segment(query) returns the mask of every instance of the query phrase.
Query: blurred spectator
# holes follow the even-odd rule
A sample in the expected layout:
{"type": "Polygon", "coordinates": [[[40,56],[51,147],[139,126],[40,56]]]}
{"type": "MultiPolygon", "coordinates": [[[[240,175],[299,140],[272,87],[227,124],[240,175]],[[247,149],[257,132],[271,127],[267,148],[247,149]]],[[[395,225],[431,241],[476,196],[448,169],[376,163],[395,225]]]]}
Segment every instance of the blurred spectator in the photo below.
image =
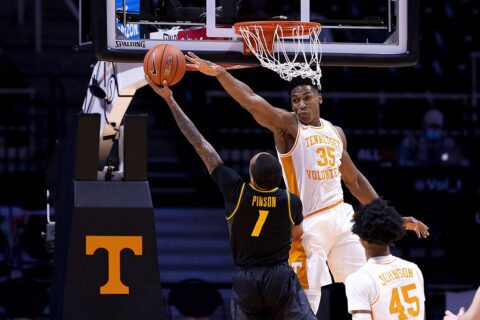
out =
{"type": "Polygon", "coordinates": [[[398,163],[401,166],[460,166],[469,167],[469,160],[465,157],[461,146],[443,129],[444,125],[444,116],[438,109],[430,109],[424,114],[423,121],[423,131],[420,133],[413,133],[406,136],[403,140],[399,148],[398,163]]]}

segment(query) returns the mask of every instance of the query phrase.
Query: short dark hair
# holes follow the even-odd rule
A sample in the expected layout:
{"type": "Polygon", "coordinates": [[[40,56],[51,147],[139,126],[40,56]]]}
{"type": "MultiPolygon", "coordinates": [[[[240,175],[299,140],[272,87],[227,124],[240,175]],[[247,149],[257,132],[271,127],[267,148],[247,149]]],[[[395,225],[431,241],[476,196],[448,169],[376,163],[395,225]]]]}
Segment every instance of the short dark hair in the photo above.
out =
{"type": "Polygon", "coordinates": [[[261,153],[256,159],[254,163],[251,166],[251,174],[253,179],[258,186],[264,189],[271,189],[279,185],[281,181],[282,175],[282,171],[281,166],[277,158],[272,155],[268,153],[261,153]]]}
{"type": "Polygon", "coordinates": [[[290,96],[292,90],[298,86],[305,85],[309,85],[316,89],[319,93],[320,91],[320,90],[318,86],[314,85],[311,79],[309,78],[303,78],[300,76],[293,78],[289,83],[288,92],[290,96]]]}
{"type": "Polygon", "coordinates": [[[354,224],[351,231],[362,239],[372,244],[385,245],[391,245],[398,240],[402,238],[405,233],[405,228],[401,217],[394,207],[390,206],[388,202],[380,197],[363,206],[355,212],[353,220],[354,224]]]}

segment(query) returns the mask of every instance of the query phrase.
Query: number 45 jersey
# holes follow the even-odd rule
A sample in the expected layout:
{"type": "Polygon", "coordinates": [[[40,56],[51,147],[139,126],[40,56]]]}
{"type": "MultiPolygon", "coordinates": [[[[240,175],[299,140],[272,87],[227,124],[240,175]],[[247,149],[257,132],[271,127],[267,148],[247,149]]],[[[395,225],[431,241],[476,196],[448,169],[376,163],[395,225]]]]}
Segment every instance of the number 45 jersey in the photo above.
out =
{"type": "Polygon", "coordinates": [[[350,313],[357,311],[371,311],[373,320],[402,320],[413,319],[424,320],[425,309],[424,305],[425,301],[423,276],[417,265],[389,254],[389,256],[371,258],[362,268],[347,277],[345,284],[348,302],[348,309],[350,313]]]}

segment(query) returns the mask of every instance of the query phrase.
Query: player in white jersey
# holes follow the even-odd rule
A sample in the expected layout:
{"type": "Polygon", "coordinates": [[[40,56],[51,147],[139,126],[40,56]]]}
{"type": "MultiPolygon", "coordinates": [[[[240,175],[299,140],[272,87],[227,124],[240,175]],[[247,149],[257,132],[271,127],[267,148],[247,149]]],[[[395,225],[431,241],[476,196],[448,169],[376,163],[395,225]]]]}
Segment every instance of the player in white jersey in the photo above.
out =
{"type": "MultiPolygon", "coordinates": [[[[356,168],[346,150],[347,145],[345,135],[340,127],[335,127],[329,122],[320,118],[320,105],[323,101],[322,96],[317,88],[307,79],[296,78],[291,81],[289,90],[293,112],[274,107],[261,97],[255,94],[248,86],[231,75],[221,67],[189,53],[186,57],[190,67],[210,76],[215,76],[227,92],[244,108],[249,111],[258,123],[273,132],[276,146],[282,166],[285,183],[289,191],[300,197],[304,206],[303,211],[304,219],[304,232],[301,240],[292,243],[289,262],[295,270],[311,304],[312,309],[316,314],[320,302],[321,286],[331,283],[327,262],[336,282],[343,282],[348,274],[355,271],[365,263],[365,254],[356,236],[351,233],[351,220],[354,211],[351,206],[343,202],[342,180],[351,193],[363,204],[367,203],[379,197],[366,178],[356,168]]],[[[427,226],[412,217],[404,217],[404,222],[407,229],[415,231],[419,237],[428,235],[427,226]]]]}
{"type": "Polygon", "coordinates": [[[379,198],[361,207],[355,214],[352,230],[354,234],[358,235],[361,243],[364,248],[368,262],[358,270],[347,277],[345,284],[348,302],[348,310],[352,315],[352,320],[405,320],[409,319],[418,320],[425,320],[425,306],[424,283],[422,273],[416,264],[391,255],[390,246],[404,235],[405,231],[401,217],[393,207],[389,206],[385,200],[379,198]]]}

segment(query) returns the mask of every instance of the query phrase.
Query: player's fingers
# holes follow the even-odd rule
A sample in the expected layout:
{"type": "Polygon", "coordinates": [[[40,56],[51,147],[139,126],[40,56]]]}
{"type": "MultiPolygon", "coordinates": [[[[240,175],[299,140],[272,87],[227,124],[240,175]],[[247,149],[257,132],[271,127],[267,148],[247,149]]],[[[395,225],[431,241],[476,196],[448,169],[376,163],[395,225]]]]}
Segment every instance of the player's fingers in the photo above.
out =
{"type": "Polygon", "coordinates": [[[145,79],[150,86],[154,86],[154,83],[151,78],[147,75],[145,75],[145,79]]]}
{"type": "Polygon", "coordinates": [[[423,222],[419,221],[416,223],[422,228],[426,230],[430,229],[429,228],[429,227],[424,224],[423,222]]]}
{"type": "Polygon", "coordinates": [[[186,67],[189,68],[199,69],[199,65],[197,64],[188,64],[187,62],[186,67]]]}
{"type": "Polygon", "coordinates": [[[457,316],[463,315],[465,312],[465,308],[463,307],[461,307],[457,316]]]}
{"type": "Polygon", "coordinates": [[[163,83],[163,88],[168,89],[168,85],[166,80],[164,80],[163,83]]]}
{"type": "Polygon", "coordinates": [[[185,55],[185,57],[189,62],[197,64],[195,63],[198,63],[195,59],[187,55],[185,55]]]}
{"type": "Polygon", "coordinates": [[[415,232],[418,238],[421,238],[421,234],[419,230],[416,228],[415,227],[415,232]]]}
{"type": "Polygon", "coordinates": [[[191,52],[188,52],[189,55],[195,59],[200,59],[198,56],[191,52]]]}
{"type": "Polygon", "coordinates": [[[424,230],[422,231],[421,232],[421,233],[423,237],[423,238],[427,238],[429,236],[429,232],[425,230],[424,230]]]}

